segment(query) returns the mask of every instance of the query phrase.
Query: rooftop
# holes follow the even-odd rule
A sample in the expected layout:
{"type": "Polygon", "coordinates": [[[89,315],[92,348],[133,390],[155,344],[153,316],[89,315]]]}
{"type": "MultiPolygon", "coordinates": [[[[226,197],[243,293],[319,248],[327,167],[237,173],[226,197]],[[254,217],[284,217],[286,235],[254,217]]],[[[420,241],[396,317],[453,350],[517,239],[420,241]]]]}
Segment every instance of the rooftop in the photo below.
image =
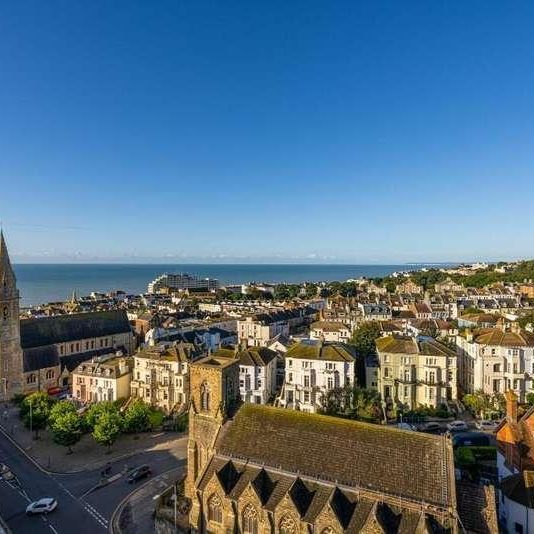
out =
{"type": "Polygon", "coordinates": [[[452,446],[447,438],[344,419],[252,404],[244,404],[233,419],[223,426],[215,446],[217,454],[292,473],[297,473],[301,476],[351,487],[357,487],[416,500],[443,507],[449,507],[454,503],[452,446]],[[325,453],[328,458],[325,470],[325,453]],[[296,455],[295,451],[306,451],[296,455]]]}

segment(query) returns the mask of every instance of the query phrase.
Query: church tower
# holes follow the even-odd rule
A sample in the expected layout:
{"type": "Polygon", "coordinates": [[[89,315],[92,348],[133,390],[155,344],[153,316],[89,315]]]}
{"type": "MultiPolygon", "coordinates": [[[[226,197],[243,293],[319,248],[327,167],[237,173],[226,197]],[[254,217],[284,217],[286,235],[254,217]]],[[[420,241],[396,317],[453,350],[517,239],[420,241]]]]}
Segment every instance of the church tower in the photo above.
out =
{"type": "Polygon", "coordinates": [[[23,370],[23,355],[20,342],[19,292],[16,286],[16,278],[9,257],[3,233],[0,230],[0,400],[10,400],[14,394],[22,392],[23,370]]]}
{"type": "Polygon", "coordinates": [[[200,504],[196,495],[195,485],[207,465],[213,454],[216,439],[221,427],[228,418],[232,416],[239,404],[239,359],[209,356],[190,364],[190,401],[189,424],[188,457],[187,477],[185,487],[186,494],[191,500],[192,506],[190,514],[190,524],[198,527],[200,519],[200,504]]]}

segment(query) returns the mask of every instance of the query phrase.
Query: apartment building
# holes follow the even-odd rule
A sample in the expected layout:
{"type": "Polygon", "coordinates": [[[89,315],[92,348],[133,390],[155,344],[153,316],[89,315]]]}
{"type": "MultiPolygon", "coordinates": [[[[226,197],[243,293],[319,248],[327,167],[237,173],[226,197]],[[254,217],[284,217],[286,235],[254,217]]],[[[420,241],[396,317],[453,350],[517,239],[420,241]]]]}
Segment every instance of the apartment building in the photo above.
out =
{"type": "Polygon", "coordinates": [[[457,344],[459,348],[460,368],[459,384],[464,393],[471,393],[480,389],[489,394],[498,393],[504,393],[509,390],[513,390],[520,402],[525,402],[527,393],[533,390],[534,384],[534,334],[520,329],[515,324],[508,328],[501,322],[498,328],[481,328],[473,331],[466,329],[461,335],[457,336],[457,344]]]}
{"type": "Polygon", "coordinates": [[[241,400],[251,403],[260,404],[265,404],[275,396],[277,383],[276,377],[277,371],[277,353],[265,347],[249,347],[241,350],[221,349],[212,354],[214,358],[230,358],[239,360],[239,383],[241,400]]]}
{"type": "Polygon", "coordinates": [[[239,344],[245,343],[249,346],[267,346],[270,340],[281,334],[288,337],[290,333],[298,332],[301,329],[307,328],[318,316],[318,311],[310,307],[303,307],[299,308],[277,311],[270,313],[262,313],[248,316],[245,318],[237,321],[238,340],[239,344]]]}
{"type": "Polygon", "coordinates": [[[292,346],[285,355],[285,378],[280,397],[277,402],[280,406],[306,412],[315,413],[321,408],[324,395],[330,390],[350,384],[354,384],[357,380],[357,359],[352,347],[346,344],[313,340],[305,340],[292,346]]]}
{"type": "Polygon", "coordinates": [[[133,375],[131,383],[131,397],[140,398],[148,404],[159,408],[169,413],[174,409],[187,404],[189,400],[189,362],[196,360],[203,355],[196,345],[190,343],[180,342],[171,346],[163,344],[147,348],[134,355],[133,375]]]}
{"type": "Polygon", "coordinates": [[[317,321],[310,326],[310,339],[345,343],[349,341],[351,337],[351,330],[345,323],[334,321],[317,321]]]}
{"type": "Polygon", "coordinates": [[[361,319],[365,321],[387,321],[392,319],[392,312],[391,307],[387,305],[382,303],[378,304],[372,303],[358,303],[358,307],[361,315],[361,319]]]}
{"type": "Polygon", "coordinates": [[[448,403],[457,399],[457,358],[456,353],[446,346],[429,337],[421,336],[417,338],[408,336],[393,335],[376,339],[376,344],[378,355],[378,377],[377,386],[382,397],[392,408],[414,409],[418,406],[427,405],[435,408],[448,403]]]}
{"type": "Polygon", "coordinates": [[[132,360],[121,355],[104,358],[94,358],[90,361],[84,362],[74,369],[72,376],[73,383],[72,388],[73,397],[84,403],[91,403],[105,401],[115,401],[121,398],[128,398],[130,394],[130,387],[132,360]]]}

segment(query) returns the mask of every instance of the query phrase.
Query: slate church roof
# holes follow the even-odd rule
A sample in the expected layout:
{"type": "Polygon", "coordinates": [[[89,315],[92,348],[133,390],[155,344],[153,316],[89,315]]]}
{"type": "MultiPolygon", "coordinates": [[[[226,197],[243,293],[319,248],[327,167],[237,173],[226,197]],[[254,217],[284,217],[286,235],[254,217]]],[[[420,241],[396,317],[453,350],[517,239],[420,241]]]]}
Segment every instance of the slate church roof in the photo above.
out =
{"type": "Polygon", "coordinates": [[[215,448],[217,454],[307,477],[349,487],[366,489],[388,495],[398,496],[444,508],[454,506],[454,479],[452,447],[447,438],[389,428],[366,423],[246,403],[238,411],[234,418],[222,427],[215,448]]]}
{"type": "Polygon", "coordinates": [[[73,314],[21,320],[20,325],[21,347],[25,349],[82,339],[101,337],[111,335],[131,332],[131,328],[125,311],[121,310],[73,314]]]}

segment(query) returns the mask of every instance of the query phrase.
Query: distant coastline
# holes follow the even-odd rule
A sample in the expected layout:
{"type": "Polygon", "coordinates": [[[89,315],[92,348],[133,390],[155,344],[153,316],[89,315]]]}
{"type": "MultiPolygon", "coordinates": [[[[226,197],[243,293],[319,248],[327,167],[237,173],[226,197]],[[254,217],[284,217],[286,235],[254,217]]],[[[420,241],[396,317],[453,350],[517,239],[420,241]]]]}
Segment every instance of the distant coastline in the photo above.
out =
{"type": "MultiPolygon", "coordinates": [[[[88,294],[92,291],[104,292],[121,289],[129,293],[141,293],[146,291],[147,284],[161,273],[184,272],[203,277],[217,278],[222,284],[235,284],[251,282],[296,283],[307,281],[317,282],[354,279],[362,277],[380,277],[396,272],[434,266],[438,264],[405,264],[371,265],[327,264],[117,264],[113,263],[99,264],[51,264],[15,263],[14,267],[21,296],[21,306],[28,306],[67,299],[75,290],[79,296],[88,294]]],[[[453,264],[439,264],[443,266],[453,264]]]]}

